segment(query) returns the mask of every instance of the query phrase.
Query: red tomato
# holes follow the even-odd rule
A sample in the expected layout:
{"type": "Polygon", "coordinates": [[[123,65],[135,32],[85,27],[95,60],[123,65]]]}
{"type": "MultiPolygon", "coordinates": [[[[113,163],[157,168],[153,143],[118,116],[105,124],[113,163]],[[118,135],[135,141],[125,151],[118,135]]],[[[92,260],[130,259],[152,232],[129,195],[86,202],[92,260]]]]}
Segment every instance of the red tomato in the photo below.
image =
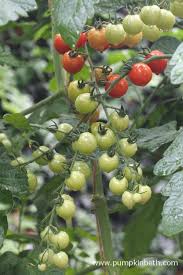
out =
{"type": "MultiPolygon", "coordinates": [[[[110,92],[109,95],[114,98],[118,98],[122,96],[127,92],[128,88],[128,83],[125,78],[122,79],[118,81],[120,82],[117,82],[110,92]]],[[[109,75],[107,79],[108,79],[108,80],[105,85],[105,90],[107,91],[110,86],[112,82],[120,77],[120,75],[116,74],[112,74],[114,75],[109,75]]]]}
{"type": "MultiPolygon", "coordinates": [[[[162,73],[166,69],[168,61],[167,59],[162,59],[160,60],[155,60],[148,63],[148,66],[151,68],[152,72],[153,72],[158,75],[158,74],[162,73]]],[[[164,54],[164,53],[158,50],[154,50],[148,54],[145,58],[146,59],[150,58],[154,56],[163,56],[164,54]]]]}
{"type": "Polygon", "coordinates": [[[62,62],[64,69],[68,72],[72,74],[74,74],[80,71],[84,65],[85,61],[84,57],[82,55],[78,54],[74,51],[68,51],[70,52],[66,52],[63,56],[62,62]]]}
{"type": "Polygon", "coordinates": [[[60,34],[56,34],[54,40],[54,48],[59,52],[57,53],[63,54],[68,51],[72,49],[69,47],[70,46],[66,44],[60,34]]]}
{"type": "Polygon", "coordinates": [[[147,65],[143,63],[137,63],[133,65],[132,68],[129,73],[128,76],[132,83],[138,86],[144,86],[149,83],[152,78],[152,73],[151,68],[147,65]]]}
{"type": "Polygon", "coordinates": [[[76,43],[76,48],[80,48],[84,47],[87,41],[87,36],[86,32],[82,32],[80,35],[80,36],[77,42],[76,43]]]}

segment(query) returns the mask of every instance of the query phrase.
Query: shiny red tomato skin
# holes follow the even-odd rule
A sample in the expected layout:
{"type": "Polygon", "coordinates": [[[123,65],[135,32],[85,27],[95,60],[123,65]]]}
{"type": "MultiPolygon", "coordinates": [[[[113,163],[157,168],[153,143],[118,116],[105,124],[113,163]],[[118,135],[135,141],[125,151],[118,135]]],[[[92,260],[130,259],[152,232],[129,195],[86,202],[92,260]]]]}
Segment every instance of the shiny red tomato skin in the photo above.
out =
{"type": "Polygon", "coordinates": [[[56,34],[54,40],[54,47],[57,51],[59,54],[63,54],[69,51],[70,50],[72,49],[69,47],[70,46],[66,44],[60,34],[56,34]]]}
{"type": "MultiPolygon", "coordinates": [[[[163,59],[159,60],[155,60],[148,63],[148,66],[151,68],[152,72],[158,75],[161,73],[163,73],[167,66],[168,60],[166,59],[163,59]]],[[[154,50],[150,52],[145,58],[146,59],[148,59],[154,56],[163,56],[164,54],[164,53],[158,50],[154,50]]]]}
{"type": "Polygon", "coordinates": [[[87,42],[87,36],[86,32],[82,32],[80,35],[80,36],[76,43],[76,48],[83,48],[87,42]]]}
{"type": "Polygon", "coordinates": [[[151,81],[152,77],[152,73],[151,69],[147,64],[141,63],[137,63],[133,65],[132,68],[129,73],[128,76],[132,83],[138,86],[144,86],[148,84],[151,81]]]}
{"type": "Polygon", "coordinates": [[[71,51],[67,52],[63,55],[62,64],[65,70],[70,73],[73,74],[74,74],[80,71],[84,65],[85,61],[85,60],[83,56],[79,54],[77,56],[73,57],[70,56],[71,51]]]}
{"type": "MultiPolygon", "coordinates": [[[[116,98],[122,97],[127,91],[128,89],[128,84],[127,80],[123,78],[124,79],[119,80],[119,81],[112,89],[109,94],[111,97],[116,98]]],[[[120,77],[120,75],[116,74],[112,74],[114,75],[109,75],[107,79],[107,81],[105,85],[105,89],[107,92],[107,90],[110,86],[112,82],[120,77]]]]}

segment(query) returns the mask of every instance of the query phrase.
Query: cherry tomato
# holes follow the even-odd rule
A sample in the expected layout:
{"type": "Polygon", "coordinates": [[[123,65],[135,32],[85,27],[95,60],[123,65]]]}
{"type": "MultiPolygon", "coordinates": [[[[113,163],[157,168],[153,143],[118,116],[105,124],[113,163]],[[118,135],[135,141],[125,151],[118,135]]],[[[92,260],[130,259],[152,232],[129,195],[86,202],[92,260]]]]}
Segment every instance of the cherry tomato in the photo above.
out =
{"type": "Polygon", "coordinates": [[[115,111],[111,113],[109,117],[112,127],[113,128],[117,130],[118,131],[123,131],[127,129],[129,125],[129,119],[128,115],[126,115],[122,116],[115,111]]]}
{"type": "Polygon", "coordinates": [[[4,133],[0,133],[0,142],[2,142],[2,141],[7,139],[7,135],[4,133]]]}
{"type": "Polygon", "coordinates": [[[118,168],[119,164],[119,158],[117,154],[112,155],[114,156],[109,156],[108,153],[104,153],[99,157],[98,164],[99,162],[99,166],[101,170],[102,171],[108,173],[112,172],[113,171],[118,168]]]}
{"type": "Polygon", "coordinates": [[[54,234],[49,226],[47,226],[42,232],[41,230],[40,236],[43,241],[47,242],[51,241],[51,239],[54,234]]]}
{"type": "Polygon", "coordinates": [[[72,171],[70,175],[65,181],[66,186],[71,190],[76,191],[78,191],[82,189],[86,184],[86,179],[83,173],[79,171],[72,171]]]}
{"type": "Polygon", "coordinates": [[[111,75],[112,70],[108,65],[107,67],[103,66],[105,67],[96,68],[94,69],[95,75],[95,76],[97,83],[101,82],[106,81],[108,76],[111,75]]]}
{"type": "Polygon", "coordinates": [[[21,157],[19,157],[14,160],[12,160],[10,164],[12,165],[10,166],[16,167],[20,165],[25,163],[25,160],[21,157]]]}
{"type": "Polygon", "coordinates": [[[137,169],[137,170],[132,167],[126,166],[123,170],[124,176],[126,177],[128,181],[135,180],[139,181],[142,178],[143,172],[140,166],[137,169]]]}
{"type": "Polygon", "coordinates": [[[46,271],[47,267],[47,265],[45,264],[38,264],[38,270],[42,272],[45,271],[46,271]]]}
{"type": "MultiPolygon", "coordinates": [[[[127,92],[128,88],[128,83],[125,78],[121,79],[120,79],[111,90],[109,93],[110,96],[114,98],[118,98],[121,97],[127,92]]],[[[112,83],[114,81],[120,77],[120,75],[116,74],[112,74],[114,75],[111,75],[107,78],[108,80],[105,85],[105,90],[107,91],[110,86],[112,83]]]]}
{"type": "Polygon", "coordinates": [[[141,194],[137,193],[134,193],[133,195],[133,199],[134,203],[141,203],[142,202],[142,198],[141,194]]]}
{"type": "Polygon", "coordinates": [[[91,94],[89,93],[86,93],[79,95],[76,99],[75,103],[75,107],[78,112],[82,114],[87,114],[92,112],[97,108],[98,102],[92,99],[91,94]]]}
{"type": "Polygon", "coordinates": [[[45,146],[40,146],[37,150],[32,153],[33,158],[35,158],[36,160],[34,161],[38,164],[43,166],[48,164],[48,159],[45,153],[42,157],[43,152],[44,153],[49,152],[49,148],[45,146]],[[37,157],[38,159],[36,159],[37,157]]]}
{"type": "Polygon", "coordinates": [[[54,47],[57,51],[58,53],[63,54],[69,51],[70,50],[71,50],[70,46],[66,44],[60,34],[56,34],[54,40],[54,47]]]}
{"type": "Polygon", "coordinates": [[[51,264],[53,261],[53,259],[54,253],[52,249],[46,249],[39,255],[39,259],[41,263],[47,263],[51,264]]]}
{"type": "Polygon", "coordinates": [[[150,199],[152,194],[151,188],[148,186],[146,185],[142,186],[144,185],[139,185],[139,193],[140,193],[142,198],[141,202],[142,204],[146,204],[150,199]]]}
{"type": "Polygon", "coordinates": [[[160,29],[165,31],[170,30],[172,29],[175,23],[176,22],[175,17],[172,13],[171,11],[165,9],[161,9],[160,11],[160,15],[158,21],[156,22],[156,26],[160,29]]]}
{"type": "MultiPolygon", "coordinates": [[[[109,148],[116,143],[116,138],[114,133],[111,129],[107,128],[105,128],[103,133],[102,134],[102,130],[99,134],[99,132],[95,135],[98,147],[103,150],[105,150],[109,148]]],[[[100,126],[99,127],[100,129],[100,126]]]]}
{"type": "Polygon", "coordinates": [[[80,35],[80,36],[77,42],[76,43],[76,48],[83,48],[87,42],[87,36],[86,32],[82,32],[80,35]]]}
{"type": "Polygon", "coordinates": [[[90,47],[98,51],[102,52],[108,48],[109,46],[108,42],[106,38],[106,28],[104,27],[102,27],[98,29],[94,28],[93,27],[90,31],[89,29],[87,36],[90,47]]]}
{"type": "Polygon", "coordinates": [[[34,192],[36,190],[38,182],[37,183],[37,178],[33,173],[29,172],[27,174],[28,180],[28,184],[29,190],[30,192],[34,192]]]}
{"type": "Polygon", "coordinates": [[[62,64],[65,70],[70,73],[73,74],[74,74],[80,71],[84,65],[85,61],[84,57],[80,54],[78,54],[74,51],[70,51],[68,52],[67,52],[63,55],[62,64]]]}
{"type": "Polygon", "coordinates": [[[126,33],[128,34],[135,35],[141,32],[142,31],[143,23],[141,20],[139,15],[128,15],[124,18],[123,23],[123,27],[126,33]]]}
{"type": "Polygon", "coordinates": [[[10,150],[12,148],[12,144],[10,140],[8,139],[3,139],[2,141],[2,145],[8,150],[10,150]]]}
{"type": "MultiPolygon", "coordinates": [[[[64,199],[63,203],[61,204],[63,205],[58,205],[56,208],[56,214],[62,218],[66,220],[68,220],[72,219],[75,214],[76,210],[76,207],[73,200],[69,199],[64,199]]],[[[62,197],[63,199],[63,196],[62,197]]]]}
{"type": "Polygon", "coordinates": [[[160,13],[160,9],[157,5],[154,5],[150,6],[145,6],[141,9],[140,16],[140,17],[144,24],[152,26],[152,25],[156,25],[156,24],[159,19],[160,13]]]}
{"type": "Polygon", "coordinates": [[[66,123],[60,123],[62,124],[58,125],[58,128],[55,134],[56,139],[59,141],[61,141],[66,135],[66,134],[70,133],[73,128],[74,127],[70,124],[66,123]]]}
{"type": "Polygon", "coordinates": [[[89,166],[86,162],[82,161],[75,161],[73,167],[72,166],[72,171],[78,171],[84,174],[85,178],[87,179],[89,178],[91,174],[91,170],[89,166]]]}
{"type": "Polygon", "coordinates": [[[143,63],[137,63],[133,65],[132,68],[129,73],[128,76],[132,83],[138,86],[144,86],[148,84],[151,81],[152,77],[152,72],[149,66],[143,63]]]}
{"type": "Polygon", "coordinates": [[[159,39],[161,35],[161,31],[154,25],[155,26],[149,26],[144,24],[142,32],[143,32],[143,37],[148,40],[152,42],[153,42],[159,39]]]}
{"type": "Polygon", "coordinates": [[[56,234],[52,234],[51,241],[51,242],[56,248],[61,250],[66,248],[67,247],[68,247],[70,241],[69,236],[65,231],[60,231],[60,232],[56,234]]]}
{"type": "Polygon", "coordinates": [[[65,156],[64,156],[60,154],[55,154],[53,158],[49,163],[50,164],[48,164],[51,171],[55,173],[60,173],[64,171],[66,163],[66,159],[65,156]]]}
{"type": "Polygon", "coordinates": [[[97,143],[96,139],[94,135],[88,132],[85,132],[80,135],[78,140],[77,141],[77,150],[82,154],[89,155],[93,153],[96,149],[97,147],[97,143]]]}
{"type": "MultiPolygon", "coordinates": [[[[167,66],[168,60],[166,59],[163,59],[159,60],[155,60],[148,63],[148,66],[151,68],[152,72],[158,75],[158,74],[163,73],[167,66]]],[[[158,50],[154,50],[150,52],[145,58],[146,59],[150,58],[154,56],[163,56],[164,54],[164,53],[158,50]]]]}
{"type": "Polygon", "coordinates": [[[121,43],[125,40],[126,33],[125,32],[122,24],[118,24],[116,25],[112,24],[108,24],[106,28],[106,32],[105,35],[107,40],[109,44],[116,45],[120,44],[121,43]]]}
{"type": "Polygon", "coordinates": [[[83,81],[80,81],[77,80],[70,82],[68,88],[68,96],[70,100],[74,103],[76,99],[79,95],[84,93],[88,93],[90,92],[90,88],[88,84],[83,83],[83,81]]]}
{"type": "Polygon", "coordinates": [[[183,18],[183,3],[179,1],[174,1],[170,3],[170,10],[173,14],[174,15],[178,17],[183,18]]]}
{"type": "Polygon", "coordinates": [[[60,251],[59,253],[53,255],[53,264],[59,268],[62,269],[66,268],[68,265],[68,256],[64,251],[60,251]]]}
{"type": "Polygon", "coordinates": [[[133,194],[131,192],[127,191],[125,191],[122,195],[122,202],[128,209],[132,209],[134,206],[133,194]]]}
{"type": "Polygon", "coordinates": [[[134,47],[140,43],[142,39],[142,32],[139,33],[135,34],[137,35],[133,35],[127,34],[124,43],[123,41],[124,45],[125,45],[129,47],[129,48],[133,48],[134,47]]]}
{"type": "Polygon", "coordinates": [[[124,177],[120,179],[119,179],[115,177],[114,177],[110,180],[109,184],[109,188],[112,193],[116,195],[121,195],[128,187],[128,182],[126,178],[124,177]]]}
{"type": "Polygon", "coordinates": [[[128,138],[124,138],[120,140],[119,143],[120,149],[119,147],[119,152],[126,157],[130,157],[134,156],[137,151],[137,144],[135,143],[130,143],[128,140],[128,138]]]}

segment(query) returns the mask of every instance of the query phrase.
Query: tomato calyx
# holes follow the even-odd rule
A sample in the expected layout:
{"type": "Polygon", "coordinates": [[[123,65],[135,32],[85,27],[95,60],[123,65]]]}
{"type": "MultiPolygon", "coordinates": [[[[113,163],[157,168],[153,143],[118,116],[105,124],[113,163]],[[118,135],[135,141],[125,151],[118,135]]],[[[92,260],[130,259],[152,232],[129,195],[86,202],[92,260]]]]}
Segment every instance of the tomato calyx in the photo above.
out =
{"type": "Polygon", "coordinates": [[[103,25],[102,21],[100,20],[99,20],[95,22],[94,25],[95,29],[98,30],[102,29],[103,25]]]}
{"type": "Polygon", "coordinates": [[[112,72],[112,68],[110,66],[106,65],[105,64],[102,68],[102,72],[107,76],[108,75],[112,72]]]}
{"type": "Polygon", "coordinates": [[[72,50],[70,51],[69,52],[69,57],[74,58],[78,56],[79,54],[76,50],[72,50]]]}
{"type": "Polygon", "coordinates": [[[117,111],[118,115],[121,117],[125,117],[127,114],[123,105],[121,103],[121,107],[120,110],[117,111]]]}
{"type": "Polygon", "coordinates": [[[108,129],[103,125],[101,124],[103,123],[100,123],[98,129],[98,133],[103,136],[106,134],[108,129]]]}
{"type": "Polygon", "coordinates": [[[129,144],[133,144],[136,143],[137,139],[138,138],[134,135],[129,137],[128,138],[127,140],[129,144]]]}
{"type": "Polygon", "coordinates": [[[84,88],[86,84],[83,80],[78,80],[78,85],[76,86],[80,89],[84,88]]]}
{"type": "Polygon", "coordinates": [[[116,152],[115,148],[116,150],[115,146],[110,146],[112,147],[108,149],[107,154],[108,156],[112,158],[112,156],[113,158],[116,153],[116,152]]]}

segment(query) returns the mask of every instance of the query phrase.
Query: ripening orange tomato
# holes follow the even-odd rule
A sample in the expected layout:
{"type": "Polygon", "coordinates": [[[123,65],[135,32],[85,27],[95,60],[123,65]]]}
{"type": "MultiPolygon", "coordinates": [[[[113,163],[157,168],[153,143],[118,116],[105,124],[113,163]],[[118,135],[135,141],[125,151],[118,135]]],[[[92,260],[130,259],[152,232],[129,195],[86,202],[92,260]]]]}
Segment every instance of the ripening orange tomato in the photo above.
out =
{"type": "Polygon", "coordinates": [[[88,32],[87,36],[90,47],[98,51],[102,52],[108,48],[109,46],[109,44],[107,40],[106,39],[105,32],[106,34],[106,28],[104,27],[100,27],[102,28],[93,28],[90,30],[88,32]]]}

